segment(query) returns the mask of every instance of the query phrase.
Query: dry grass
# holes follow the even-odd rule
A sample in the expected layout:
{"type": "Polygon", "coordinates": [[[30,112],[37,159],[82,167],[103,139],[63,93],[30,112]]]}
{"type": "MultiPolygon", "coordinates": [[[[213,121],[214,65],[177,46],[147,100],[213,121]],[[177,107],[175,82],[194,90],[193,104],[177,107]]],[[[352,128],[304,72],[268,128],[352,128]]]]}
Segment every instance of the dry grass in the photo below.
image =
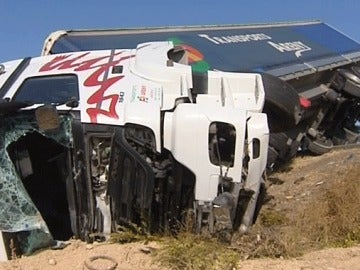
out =
{"type": "Polygon", "coordinates": [[[271,227],[275,225],[283,225],[288,223],[288,219],[287,216],[282,213],[278,212],[274,210],[263,210],[260,216],[260,221],[262,226],[267,227],[271,227]]]}
{"type": "Polygon", "coordinates": [[[297,207],[293,209],[293,212],[289,218],[285,213],[272,210],[263,210],[260,214],[258,222],[247,235],[236,236],[233,243],[240,254],[246,258],[273,257],[295,257],[312,250],[328,247],[347,247],[360,243],[360,166],[353,166],[345,169],[345,174],[340,173],[336,174],[333,179],[323,179],[328,180],[308,202],[304,203],[299,203],[297,207]]]}
{"type": "Polygon", "coordinates": [[[181,232],[177,238],[164,238],[162,241],[162,247],[155,255],[155,261],[166,268],[180,270],[205,270],[209,269],[216,270],[221,270],[234,269],[238,263],[240,258],[239,253],[227,247],[228,246],[214,238],[210,238],[199,235],[195,235],[188,232],[181,232]]]}
{"type": "Polygon", "coordinates": [[[131,224],[127,226],[119,226],[117,227],[117,231],[111,234],[110,238],[110,242],[114,243],[118,243],[122,244],[136,242],[145,242],[154,241],[158,238],[157,237],[148,233],[141,228],[134,224],[131,224]]]}
{"type": "MultiPolygon", "coordinates": [[[[324,179],[324,183],[308,201],[299,203],[293,210],[290,217],[286,213],[273,210],[262,209],[258,220],[247,235],[234,235],[231,245],[224,244],[215,239],[193,234],[184,229],[177,237],[162,237],[157,239],[161,244],[161,248],[155,253],[154,260],[160,265],[170,269],[185,269],[190,270],[213,269],[236,269],[240,258],[279,257],[295,257],[314,249],[338,246],[345,247],[360,243],[360,166],[353,166],[344,169],[346,173],[337,173],[333,179],[324,179]]],[[[143,240],[147,240],[149,236],[142,234],[137,231],[129,232],[125,231],[112,236],[116,242],[127,242],[143,240]]]]}
{"type": "Polygon", "coordinates": [[[354,166],[347,169],[346,173],[342,175],[338,174],[325,189],[323,193],[316,197],[305,206],[300,213],[296,226],[302,229],[304,236],[312,244],[319,247],[330,246],[349,246],[355,244],[360,243],[360,166],[354,166]]]}
{"type": "MultiPolygon", "coordinates": [[[[280,224],[278,219],[274,219],[275,223],[272,225],[269,224],[269,220],[267,218],[265,227],[261,222],[254,225],[250,232],[245,235],[235,235],[233,240],[232,247],[237,250],[243,259],[251,259],[267,257],[276,258],[294,257],[302,255],[302,250],[299,246],[300,240],[299,235],[292,227],[285,223],[280,224]]],[[[288,222],[288,218],[283,220],[288,222]]]]}

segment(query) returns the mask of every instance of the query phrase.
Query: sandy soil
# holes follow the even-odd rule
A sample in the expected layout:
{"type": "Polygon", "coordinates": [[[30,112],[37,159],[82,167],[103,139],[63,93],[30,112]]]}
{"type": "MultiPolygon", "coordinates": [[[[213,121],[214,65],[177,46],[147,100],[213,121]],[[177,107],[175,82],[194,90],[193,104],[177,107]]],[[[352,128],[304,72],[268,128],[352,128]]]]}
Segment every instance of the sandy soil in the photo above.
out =
{"type": "MultiPolygon", "coordinates": [[[[134,243],[121,245],[117,244],[96,243],[92,244],[87,244],[78,240],[71,240],[69,245],[62,250],[43,250],[31,256],[18,259],[7,262],[0,263],[0,269],[7,269],[39,270],[48,269],[58,270],[73,269],[71,270],[90,269],[85,266],[85,262],[95,256],[106,256],[116,261],[117,267],[112,269],[122,270],[139,269],[149,270],[160,269],[160,268],[152,263],[151,256],[148,252],[153,248],[156,248],[156,243],[152,244],[134,243]]],[[[89,267],[93,266],[93,269],[110,269],[113,264],[110,260],[101,258],[91,262],[89,267]]]]}
{"type": "Polygon", "coordinates": [[[267,259],[249,260],[241,262],[240,263],[239,269],[254,270],[316,270],[353,270],[360,269],[360,246],[356,247],[348,248],[336,248],[312,252],[303,256],[299,258],[289,259],[267,259]]]}
{"type": "MultiPolygon", "coordinates": [[[[59,250],[43,250],[31,256],[0,263],[0,269],[22,269],[26,270],[59,269],[89,269],[93,270],[104,269],[115,269],[119,270],[132,269],[142,269],[146,270],[161,269],[158,265],[152,263],[151,251],[159,246],[155,243],[135,243],[122,245],[101,243],[87,244],[77,240],[71,240],[66,248],[59,250]],[[117,268],[110,268],[114,263],[106,259],[99,259],[89,262],[93,256],[107,256],[117,262],[117,268]],[[90,268],[84,264],[87,260],[90,268]]],[[[272,199],[265,207],[289,212],[294,211],[296,205],[307,200],[332,179],[332,175],[352,164],[360,164],[360,148],[337,150],[320,157],[298,157],[284,170],[270,175],[268,193],[272,199]]],[[[340,248],[323,250],[309,253],[299,258],[289,259],[266,259],[246,260],[239,262],[238,269],[256,270],[254,269],[299,270],[331,270],[360,269],[360,246],[349,248],[340,248]]]]}
{"type": "MultiPolygon", "coordinates": [[[[118,265],[113,269],[122,270],[140,269],[147,270],[163,269],[152,263],[151,255],[146,253],[152,248],[156,248],[156,244],[147,244],[137,243],[121,245],[115,244],[95,244],[90,245],[79,241],[71,241],[71,244],[63,250],[45,250],[29,257],[24,257],[13,261],[0,263],[0,269],[9,270],[21,269],[24,270],[41,270],[45,269],[58,270],[71,269],[75,270],[88,269],[85,265],[85,261],[94,256],[108,256],[116,261],[118,265]]],[[[345,249],[335,248],[309,253],[302,257],[294,259],[262,259],[241,261],[237,269],[256,270],[268,269],[269,270],[335,270],[360,269],[360,246],[345,249]]],[[[109,269],[113,263],[108,260],[100,259],[92,262],[93,269],[100,270],[109,269]]]]}

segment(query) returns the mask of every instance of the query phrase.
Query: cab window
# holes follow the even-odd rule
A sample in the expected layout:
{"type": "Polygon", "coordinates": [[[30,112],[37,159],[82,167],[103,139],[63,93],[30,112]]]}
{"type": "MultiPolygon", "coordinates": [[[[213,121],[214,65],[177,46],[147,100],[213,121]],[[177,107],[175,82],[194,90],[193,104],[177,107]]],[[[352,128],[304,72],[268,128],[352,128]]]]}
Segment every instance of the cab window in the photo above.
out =
{"type": "Polygon", "coordinates": [[[34,77],[26,79],[23,83],[19,88],[13,100],[28,102],[34,104],[62,104],[72,99],[79,100],[78,80],[76,75],[71,74],[67,75],[46,76],[42,77],[34,77]]]}

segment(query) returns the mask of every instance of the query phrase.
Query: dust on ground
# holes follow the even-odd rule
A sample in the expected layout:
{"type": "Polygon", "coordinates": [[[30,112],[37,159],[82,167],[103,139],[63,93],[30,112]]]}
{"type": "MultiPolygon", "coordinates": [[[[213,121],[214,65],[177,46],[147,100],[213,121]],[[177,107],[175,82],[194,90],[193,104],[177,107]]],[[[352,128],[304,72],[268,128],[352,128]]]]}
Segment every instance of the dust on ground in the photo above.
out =
{"type": "MultiPolygon", "coordinates": [[[[268,200],[263,209],[272,209],[286,213],[291,217],[301,205],[309,201],[312,197],[331,183],[335,175],[344,173],[348,166],[360,164],[360,148],[335,150],[322,156],[306,156],[298,157],[278,172],[270,174],[268,180],[268,200]]],[[[0,263],[0,269],[24,269],[28,270],[51,269],[55,270],[59,269],[111,269],[113,263],[106,258],[115,260],[117,264],[116,270],[135,269],[151,270],[156,269],[164,269],[154,263],[151,255],[153,250],[160,246],[156,243],[139,243],[121,244],[97,243],[89,244],[76,240],[70,240],[68,246],[61,250],[52,250],[48,249],[38,252],[31,256],[0,263]],[[94,256],[107,256],[90,262],[94,256]],[[86,261],[91,268],[85,266],[86,261]]],[[[239,262],[238,269],[258,270],[262,269],[305,270],[331,270],[360,269],[360,245],[349,248],[334,248],[311,252],[297,258],[285,259],[281,256],[276,259],[265,258],[259,259],[243,260],[239,262]]]]}

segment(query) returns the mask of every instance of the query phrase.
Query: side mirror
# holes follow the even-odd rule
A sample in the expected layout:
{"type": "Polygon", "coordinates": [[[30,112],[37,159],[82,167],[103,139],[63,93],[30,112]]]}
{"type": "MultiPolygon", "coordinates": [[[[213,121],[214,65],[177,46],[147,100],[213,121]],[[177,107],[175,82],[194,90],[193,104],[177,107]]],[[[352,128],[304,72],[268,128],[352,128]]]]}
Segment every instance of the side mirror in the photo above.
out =
{"type": "Polygon", "coordinates": [[[67,101],[66,101],[65,105],[70,108],[75,108],[79,106],[79,102],[76,97],[73,97],[71,98],[67,101]]]}

